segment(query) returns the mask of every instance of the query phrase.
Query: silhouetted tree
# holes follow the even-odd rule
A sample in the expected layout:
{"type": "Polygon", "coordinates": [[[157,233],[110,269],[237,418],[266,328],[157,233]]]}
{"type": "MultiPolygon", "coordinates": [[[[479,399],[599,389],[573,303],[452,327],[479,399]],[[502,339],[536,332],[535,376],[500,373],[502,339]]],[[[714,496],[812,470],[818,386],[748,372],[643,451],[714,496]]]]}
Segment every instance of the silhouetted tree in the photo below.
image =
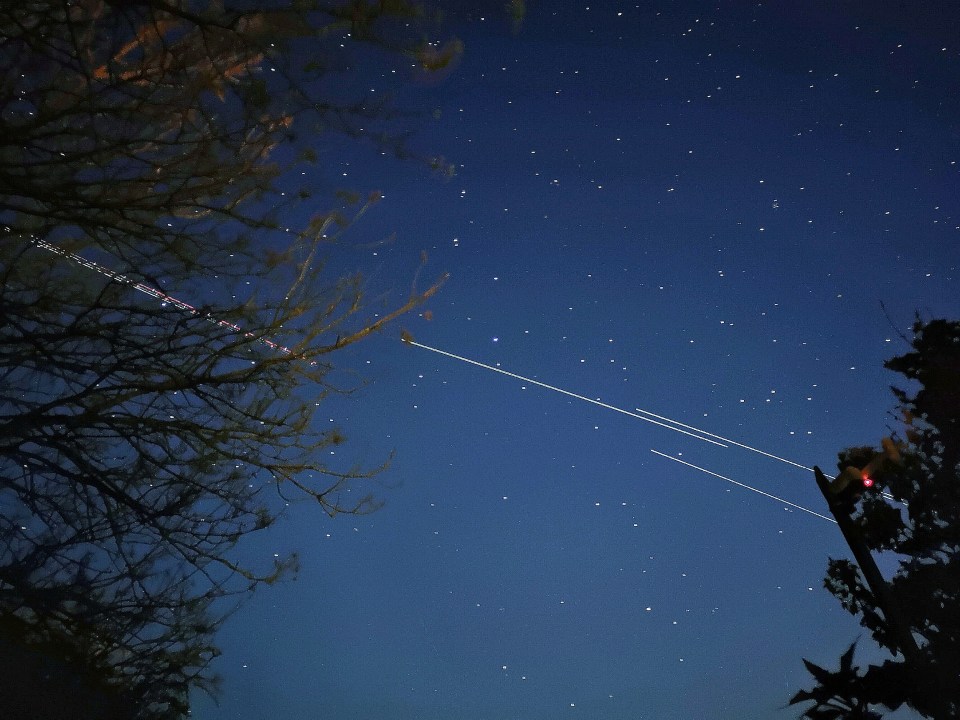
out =
{"type": "Polygon", "coordinates": [[[400,150],[386,107],[336,98],[326,77],[364,53],[385,50],[409,64],[438,66],[459,50],[422,41],[427,16],[406,0],[242,3],[219,0],[39,0],[0,7],[0,660],[38,678],[62,677],[72,668],[89,672],[93,686],[143,718],[182,717],[190,690],[212,686],[207,667],[218,651],[212,639],[224,612],[223,598],[271,582],[295,565],[296,557],[271,558],[265,563],[241,560],[234,547],[245,535],[269,527],[292,499],[311,499],[329,514],[370,510],[374,500],[356,484],[377,470],[329,467],[320,452],[344,441],[340,431],[313,423],[315,410],[329,393],[350,390],[335,376],[329,353],[358,341],[430,297],[437,283],[376,315],[363,310],[360,277],[329,278],[323,271],[323,252],[372,201],[345,196],[330,210],[309,212],[310,188],[293,184],[299,162],[316,159],[294,133],[333,130],[400,150]]]}
{"type": "Polygon", "coordinates": [[[796,693],[790,704],[814,701],[805,718],[880,718],[870,707],[883,706],[893,710],[905,704],[927,717],[943,720],[960,717],[960,322],[936,320],[925,323],[916,321],[911,351],[884,364],[912,381],[909,389],[893,388],[905,420],[900,434],[885,440],[883,449],[853,448],[840,453],[840,477],[868,476],[873,486],[847,485],[858,489],[844,501],[833,503],[840,513],[847,501],[859,538],[873,554],[893,554],[900,564],[893,576],[877,589],[859,565],[844,559],[830,559],[825,585],[851,614],[857,615],[874,640],[894,658],[861,671],[852,664],[854,645],[843,655],[837,673],[804,661],[818,683],[812,690],[796,693]]]}

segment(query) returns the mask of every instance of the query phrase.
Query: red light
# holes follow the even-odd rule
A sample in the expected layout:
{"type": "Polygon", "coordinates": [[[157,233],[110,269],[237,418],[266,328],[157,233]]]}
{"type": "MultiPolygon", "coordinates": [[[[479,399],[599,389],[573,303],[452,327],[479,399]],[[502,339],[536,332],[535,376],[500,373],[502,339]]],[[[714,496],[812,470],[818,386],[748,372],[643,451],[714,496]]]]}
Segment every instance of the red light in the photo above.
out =
{"type": "Polygon", "coordinates": [[[874,480],[867,476],[862,477],[862,483],[865,488],[870,488],[874,486],[874,480]]]}

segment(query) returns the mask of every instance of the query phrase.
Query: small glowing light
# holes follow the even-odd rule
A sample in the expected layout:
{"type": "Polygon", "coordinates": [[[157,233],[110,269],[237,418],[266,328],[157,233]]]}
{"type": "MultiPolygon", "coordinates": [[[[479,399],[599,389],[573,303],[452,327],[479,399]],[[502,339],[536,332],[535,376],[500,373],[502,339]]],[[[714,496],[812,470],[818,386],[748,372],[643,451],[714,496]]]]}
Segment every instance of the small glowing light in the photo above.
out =
{"type": "Polygon", "coordinates": [[[867,476],[863,476],[862,483],[865,488],[870,488],[874,486],[874,480],[867,476]]]}

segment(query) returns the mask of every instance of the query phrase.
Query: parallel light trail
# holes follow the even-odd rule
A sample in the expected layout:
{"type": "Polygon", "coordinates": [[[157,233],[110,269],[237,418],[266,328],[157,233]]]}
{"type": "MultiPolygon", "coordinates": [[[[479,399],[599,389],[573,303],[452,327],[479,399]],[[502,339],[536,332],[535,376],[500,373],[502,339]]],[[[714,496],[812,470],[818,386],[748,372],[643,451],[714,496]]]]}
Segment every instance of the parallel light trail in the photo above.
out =
{"type": "Polygon", "coordinates": [[[686,461],[677,458],[651,448],[650,451],[657,455],[700,471],[761,495],[833,523],[837,524],[834,519],[792,502],[771,494],[759,489],[732,479],[686,461]]]}
{"type": "Polygon", "coordinates": [[[484,363],[408,339],[404,339],[405,343],[501,374],[621,413],[721,447],[735,446],[813,473],[813,468],[745,444],[640,408],[635,408],[635,413],[600,401],[484,363]]]}
{"type": "MultiPolygon", "coordinates": [[[[801,469],[813,472],[813,468],[748,445],[637,407],[633,412],[513,372],[453,353],[417,342],[408,336],[403,336],[403,342],[441,355],[534,385],[626,415],[724,448],[735,446],[801,469]]],[[[652,449],[652,453],[718,478],[830,522],[837,523],[833,519],[810,509],[691,463],[652,449]]]]}
{"type": "Polygon", "coordinates": [[[705,436],[718,437],[664,417],[653,414],[638,408],[633,412],[551,385],[487,364],[417,342],[411,339],[404,339],[403,342],[442,355],[495,372],[580,400],[677,432],[720,447],[728,447],[723,443],[705,436]],[[681,428],[690,428],[687,430],[681,428]]]}
{"type": "Polygon", "coordinates": [[[812,472],[813,468],[745,444],[674,420],[657,415],[648,411],[637,409],[638,411],[657,418],[668,421],[680,427],[687,428],[703,435],[715,438],[729,444],[764,456],[795,467],[812,472]]]}

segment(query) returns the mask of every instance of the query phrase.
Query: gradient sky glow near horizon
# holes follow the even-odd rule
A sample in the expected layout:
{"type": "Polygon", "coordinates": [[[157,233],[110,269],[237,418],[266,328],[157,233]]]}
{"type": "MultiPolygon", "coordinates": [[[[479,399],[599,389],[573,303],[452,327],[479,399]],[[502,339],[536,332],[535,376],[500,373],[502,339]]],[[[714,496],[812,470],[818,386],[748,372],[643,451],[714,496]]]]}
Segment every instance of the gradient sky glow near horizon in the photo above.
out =
{"type": "Polygon", "coordinates": [[[357,246],[336,261],[365,269],[374,296],[406,297],[421,249],[429,253],[423,279],[448,271],[452,277],[422,315],[401,321],[417,342],[534,380],[534,384],[399,341],[399,326],[343,352],[338,361],[368,381],[354,396],[331,400],[322,413],[349,436],[330,462],[373,466],[397,452],[375,491],[386,505],[371,516],[329,518],[300,505],[268,536],[254,538],[242,550],[265,557],[297,550],[303,564],[297,580],[259,592],[224,625],[216,669],[224,678],[219,704],[198,696],[192,716],[206,720],[444,720],[654,720],[795,718],[789,696],[811,683],[800,658],[828,666],[861,634],[861,663],[878,660],[867,635],[822,586],[828,556],[848,555],[835,524],[662,456],[667,455],[817,512],[827,512],[811,473],[737,446],[718,447],[572,395],[634,412],[637,407],[793,461],[831,471],[842,447],[876,443],[896,425],[885,359],[902,352],[915,312],[926,318],[960,315],[960,8],[947,3],[530,2],[520,33],[513,34],[500,2],[483,12],[452,17],[450,30],[466,43],[463,59],[442,81],[425,84],[378,74],[358,80],[426,115],[413,145],[457,164],[457,176],[446,180],[364,148],[331,144],[324,156],[328,182],[385,195],[350,233],[357,246]]]}

